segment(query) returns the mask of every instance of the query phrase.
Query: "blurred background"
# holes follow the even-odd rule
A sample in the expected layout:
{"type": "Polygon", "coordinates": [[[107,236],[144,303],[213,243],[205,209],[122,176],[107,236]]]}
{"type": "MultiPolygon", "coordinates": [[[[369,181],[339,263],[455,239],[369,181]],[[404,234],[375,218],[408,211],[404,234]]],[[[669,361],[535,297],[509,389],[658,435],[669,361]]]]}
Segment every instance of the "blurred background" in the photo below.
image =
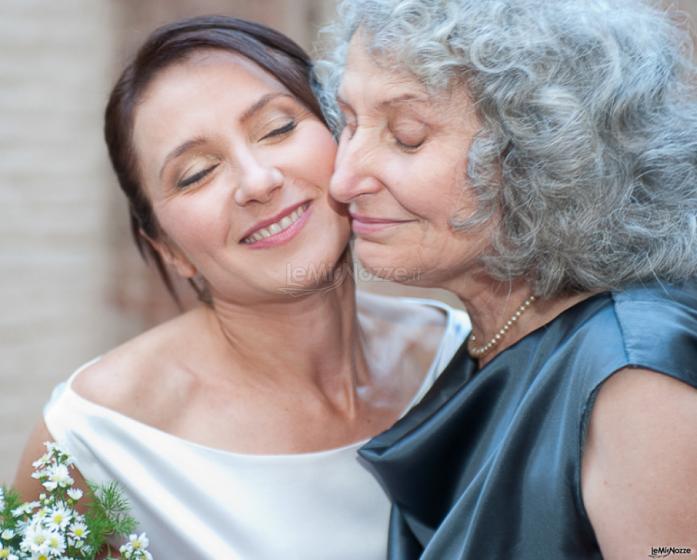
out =
{"type": "MultiPolygon", "coordinates": [[[[217,13],[257,20],[281,30],[312,52],[320,27],[334,16],[335,0],[0,0],[0,272],[0,483],[11,482],[23,443],[53,387],[81,364],[177,312],[153,271],[143,264],[131,240],[125,203],[109,166],[102,136],[102,113],[109,90],[123,66],[148,33],[161,24],[187,16],[217,13]]],[[[406,293],[384,282],[367,282],[368,290],[392,293],[406,293]]],[[[678,0],[670,3],[697,17],[697,0],[678,0]]],[[[434,294],[452,303],[446,294],[434,294]]]]}

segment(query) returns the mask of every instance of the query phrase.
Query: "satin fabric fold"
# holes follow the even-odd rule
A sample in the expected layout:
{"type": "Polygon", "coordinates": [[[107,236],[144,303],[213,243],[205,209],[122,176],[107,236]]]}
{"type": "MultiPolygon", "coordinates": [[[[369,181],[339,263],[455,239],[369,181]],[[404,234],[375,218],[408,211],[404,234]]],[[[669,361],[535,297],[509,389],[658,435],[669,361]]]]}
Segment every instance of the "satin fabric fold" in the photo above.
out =
{"type": "Polygon", "coordinates": [[[497,356],[479,371],[462,347],[425,398],[390,430],[374,438],[359,451],[394,502],[390,526],[390,559],[458,560],[506,558],[520,560],[602,558],[582,501],[580,481],[582,446],[594,399],[603,382],[619,369],[631,366],[655,370],[697,387],[697,293],[694,282],[684,286],[637,286],[623,292],[599,294],[583,301],[497,356]]]}
{"type": "MultiPolygon", "coordinates": [[[[133,515],[150,537],[150,549],[156,560],[198,560],[202,559],[247,560],[382,560],[386,556],[390,504],[383,490],[358,459],[357,450],[364,442],[358,442],[339,448],[307,453],[270,455],[236,453],[200,445],[159,430],[85,399],[72,389],[79,370],[67,382],[58,386],[44,410],[44,419],[54,439],[73,455],[77,467],[85,477],[95,482],[118,481],[131,505],[133,515]]],[[[444,311],[448,319],[438,350],[419,390],[408,407],[420,400],[459,347],[469,331],[469,320],[466,314],[434,301],[404,298],[404,302],[435,307],[444,311]]]]}

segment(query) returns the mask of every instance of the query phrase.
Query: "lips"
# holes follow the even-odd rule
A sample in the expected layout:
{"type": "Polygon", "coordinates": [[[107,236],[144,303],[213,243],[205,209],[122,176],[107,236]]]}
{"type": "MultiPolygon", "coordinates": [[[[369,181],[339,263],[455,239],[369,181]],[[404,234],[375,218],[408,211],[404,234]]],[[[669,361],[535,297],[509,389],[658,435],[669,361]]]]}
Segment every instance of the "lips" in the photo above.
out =
{"type": "Polygon", "coordinates": [[[412,222],[414,220],[404,220],[379,217],[372,217],[351,213],[350,213],[352,220],[352,229],[357,235],[376,233],[380,231],[388,229],[395,226],[412,222]]]}
{"type": "Polygon", "coordinates": [[[376,224],[383,224],[406,223],[414,220],[412,220],[384,217],[372,217],[356,213],[350,211],[349,214],[353,220],[365,223],[376,224]]]}
{"type": "Polygon", "coordinates": [[[257,223],[245,233],[240,242],[246,244],[251,244],[276,235],[288,229],[300,219],[306,211],[310,203],[306,201],[290,207],[270,218],[257,223]]]}

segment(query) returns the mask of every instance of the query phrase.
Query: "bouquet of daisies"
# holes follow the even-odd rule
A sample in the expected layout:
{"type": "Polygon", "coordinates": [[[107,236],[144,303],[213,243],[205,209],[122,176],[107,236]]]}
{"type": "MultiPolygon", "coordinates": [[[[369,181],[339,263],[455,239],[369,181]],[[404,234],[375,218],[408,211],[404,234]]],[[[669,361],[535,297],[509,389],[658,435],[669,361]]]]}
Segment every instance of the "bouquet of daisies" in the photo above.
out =
{"type": "Polygon", "coordinates": [[[0,559],[17,560],[94,560],[98,552],[105,547],[112,553],[106,539],[122,538],[127,542],[118,549],[122,558],[133,560],[152,560],[152,556],[147,550],[149,543],[145,533],[135,534],[137,522],[128,514],[129,508],[116,483],[109,483],[102,486],[89,484],[89,496],[84,496],[81,490],[73,486],[74,482],[70,475],[73,462],[69,455],[54,443],[46,442],[47,452],[33,464],[34,469],[33,477],[39,480],[45,489],[37,501],[23,503],[15,492],[6,488],[0,488],[0,559]],[[76,506],[81,500],[85,502],[84,514],[77,511],[76,506]]]}

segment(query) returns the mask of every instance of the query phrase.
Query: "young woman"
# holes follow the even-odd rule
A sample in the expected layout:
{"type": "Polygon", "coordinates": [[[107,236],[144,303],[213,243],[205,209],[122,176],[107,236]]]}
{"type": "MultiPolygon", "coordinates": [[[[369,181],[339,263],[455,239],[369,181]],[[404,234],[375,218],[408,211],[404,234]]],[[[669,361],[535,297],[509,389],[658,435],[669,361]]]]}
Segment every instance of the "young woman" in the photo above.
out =
{"type": "Polygon", "coordinates": [[[137,242],[164,268],[164,263],[189,280],[206,303],[128,342],[83,367],[55,391],[26,450],[15,484],[29,497],[40,491],[30,477],[31,461],[41,454],[42,441],[53,439],[70,451],[82,476],[93,481],[116,480],[124,490],[157,558],[378,559],[386,555],[389,503],[380,487],[356,459],[359,444],[389,426],[417,401],[465,337],[467,317],[437,304],[364,296],[356,300],[348,250],[350,227],[347,211],[327,195],[336,147],[311,91],[307,55],[287,38],[263,26],[230,18],[212,17],[182,21],[155,31],[117,82],[107,108],[105,133],[113,166],[128,200],[137,242]]]}

